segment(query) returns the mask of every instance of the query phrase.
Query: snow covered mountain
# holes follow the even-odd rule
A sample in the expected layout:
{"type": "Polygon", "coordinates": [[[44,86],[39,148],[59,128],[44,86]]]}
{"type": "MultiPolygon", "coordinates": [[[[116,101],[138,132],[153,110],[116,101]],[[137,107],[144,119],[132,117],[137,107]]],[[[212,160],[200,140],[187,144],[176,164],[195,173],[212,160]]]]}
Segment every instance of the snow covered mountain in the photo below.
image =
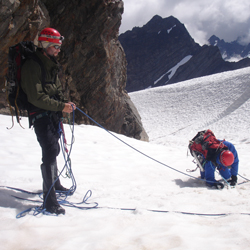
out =
{"type": "Polygon", "coordinates": [[[128,63],[127,70],[127,83],[126,88],[128,92],[138,91],[143,89],[161,86],[203,76],[250,66],[250,59],[247,58],[238,62],[226,62],[222,57],[218,47],[205,45],[201,46],[194,41],[183,24],[176,18],[172,16],[165,18],[156,15],[147,23],[141,28],[137,27],[120,35],[119,39],[124,49],[128,63]]]}
{"type": "MultiPolygon", "coordinates": [[[[78,206],[86,207],[98,205],[96,209],[81,209],[65,206],[66,215],[52,216],[28,214],[17,220],[16,215],[26,209],[42,205],[39,196],[7,188],[12,187],[34,192],[41,191],[42,181],[40,170],[41,152],[33,130],[29,129],[26,117],[22,121],[23,129],[16,124],[10,131],[5,128],[11,126],[11,117],[1,115],[0,124],[1,139],[0,144],[0,169],[1,173],[0,186],[0,234],[1,250],[23,249],[28,250],[40,249],[63,250],[73,249],[94,250],[138,250],[143,249],[156,250],[220,250],[224,249],[249,250],[250,198],[250,159],[249,152],[250,138],[249,134],[250,128],[250,68],[245,68],[190,80],[166,86],[135,92],[129,94],[141,115],[143,124],[151,142],[144,142],[117,134],[111,134],[98,126],[80,125],[74,127],[74,142],[71,156],[72,168],[77,184],[76,192],[66,200],[78,206]],[[235,146],[240,158],[238,185],[233,189],[216,190],[207,188],[202,180],[198,179],[199,172],[186,172],[196,167],[191,156],[187,156],[187,144],[199,130],[211,129],[218,138],[230,140],[235,146]],[[80,204],[88,190],[93,191],[86,204],[80,204]]],[[[69,144],[72,132],[69,126],[65,124],[65,132],[69,144]]],[[[72,180],[60,177],[64,186],[70,187],[72,180]]],[[[63,170],[64,158],[59,154],[58,167],[63,170]]],[[[221,178],[216,173],[216,180],[221,178]]],[[[66,177],[64,170],[62,175],[66,177]]]]}
{"type": "Polygon", "coordinates": [[[238,61],[244,58],[249,57],[250,57],[250,44],[245,44],[244,46],[241,42],[241,38],[238,38],[237,40],[230,42],[226,42],[222,39],[218,38],[218,37],[214,35],[210,37],[208,41],[209,41],[210,45],[218,47],[224,60],[229,61],[238,61]]]}

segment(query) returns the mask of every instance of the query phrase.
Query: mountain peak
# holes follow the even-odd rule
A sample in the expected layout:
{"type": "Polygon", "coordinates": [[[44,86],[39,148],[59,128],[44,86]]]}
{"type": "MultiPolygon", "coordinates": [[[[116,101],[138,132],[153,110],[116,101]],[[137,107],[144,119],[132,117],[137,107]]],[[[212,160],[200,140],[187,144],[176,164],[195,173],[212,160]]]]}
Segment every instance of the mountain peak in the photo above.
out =
{"type": "Polygon", "coordinates": [[[237,61],[243,58],[248,57],[249,57],[250,53],[250,44],[243,45],[239,42],[241,41],[240,38],[237,38],[237,40],[230,42],[226,42],[222,39],[218,38],[217,36],[213,35],[208,40],[210,44],[210,45],[218,47],[224,60],[233,61],[237,61]]]}
{"type": "MultiPolygon", "coordinates": [[[[172,16],[165,18],[156,15],[147,23],[141,28],[137,27],[119,36],[119,39],[125,52],[127,61],[127,78],[126,91],[131,92],[148,88],[160,86],[198,77],[218,73],[224,71],[250,66],[250,59],[238,64],[230,63],[223,60],[218,47],[214,46],[201,46],[194,41],[183,24],[179,20],[172,16]]],[[[220,42],[222,41],[214,35],[213,40],[220,42]]]]}
{"type": "Polygon", "coordinates": [[[171,28],[175,25],[177,25],[182,24],[179,21],[179,20],[172,16],[170,16],[166,18],[162,18],[161,16],[157,15],[155,15],[152,19],[145,24],[142,28],[153,31],[166,30],[171,28]]]}

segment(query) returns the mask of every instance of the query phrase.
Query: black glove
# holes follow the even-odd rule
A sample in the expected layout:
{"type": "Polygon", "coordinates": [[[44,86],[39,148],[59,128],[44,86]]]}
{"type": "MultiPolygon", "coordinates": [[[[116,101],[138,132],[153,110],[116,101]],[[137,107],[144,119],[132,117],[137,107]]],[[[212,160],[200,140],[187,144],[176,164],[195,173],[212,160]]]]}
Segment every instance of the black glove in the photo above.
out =
{"type": "Polygon", "coordinates": [[[217,189],[223,189],[224,188],[224,184],[220,182],[217,182],[212,185],[217,189]]]}
{"type": "Polygon", "coordinates": [[[233,175],[232,175],[230,180],[227,182],[231,185],[229,186],[235,186],[237,182],[237,176],[233,175]]]}

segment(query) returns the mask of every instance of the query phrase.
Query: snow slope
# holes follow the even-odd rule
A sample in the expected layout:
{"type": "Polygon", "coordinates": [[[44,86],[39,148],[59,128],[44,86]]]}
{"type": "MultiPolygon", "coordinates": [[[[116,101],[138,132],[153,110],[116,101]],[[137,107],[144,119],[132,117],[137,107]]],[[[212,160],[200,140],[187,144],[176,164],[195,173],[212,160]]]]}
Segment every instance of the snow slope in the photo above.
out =
{"type": "MultiPolygon", "coordinates": [[[[0,250],[58,249],[111,250],[137,250],[141,249],[160,250],[172,249],[179,250],[231,250],[250,250],[250,191],[250,183],[245,178],[250,179],[249,137],[250,91],[250,68],[243,69],[195,79],[167,86],[131,93],[130,95],[140,114],[145,128],[150,138],[150,142],[143,142],[120,135],[115,135],[138,151],[121,142],[101,128],[83,125],[75,126],[75,140],[71,157],[73,170],[77,185],[76,193],[67,199],[71,202],[81,202],[87,191],[91,189],[92,195],[87,202],[99,204],[97,209],[82,210],[71,207],[65,207],[67,215],[51,216],[29,214],[22,218],[16,219],[18,213],[28,208],[40,205],[40,203],[20,200],[12,196],[22,197],[40,201],[39,197],[6,188],[6,186],[18,188],[34,192],[41,190],[42,182],[40,170],[41,152],[33,130],[29,129],[27,119],[23,119],[22,124],[26,129],[21,128],[16,124],[10,131],[5,128],[11,125],[11,117],[1,115],[0,126],[1,130],[0,155],[1,160],[0,199],[0,250]],[[199,130],[211,128],[218,138],[226,139],[234,143],[238,152],[240,161],[239,172],[239,185],[234,189],[215,190],[207,188],[201,180],[187,176],[199,177],[199,172],[187,173],[185,169],[195,169],[191,155],[187,156],[187,144],[199,130]]],[[[67,188],[72,184],[69,179],[60,177],[62,182],[67,188]]],[[[70,127],[65,125],[65,129],[68,142],[71,136],[70,127]]],[[[64,160],[61,154],[58,158],[59,168],[63,167],[64,160]]]]}

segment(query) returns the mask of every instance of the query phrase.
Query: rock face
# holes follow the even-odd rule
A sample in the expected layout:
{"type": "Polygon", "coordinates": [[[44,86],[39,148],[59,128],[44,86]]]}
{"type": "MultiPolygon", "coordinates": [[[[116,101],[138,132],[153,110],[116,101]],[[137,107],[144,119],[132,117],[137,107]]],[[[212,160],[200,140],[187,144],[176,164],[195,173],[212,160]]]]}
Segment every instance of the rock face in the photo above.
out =
{"type": "Polygon", "coordinates": [[[250,59],[247,58],[237,63],[233,63],[225,62],[222,58],[218,47],[204,45],[202,48],[199,44],[195,43],[183,24],[177,19],[172,16],[163,19],[159,16],[154,16],[148,23],[141,28],[137,27],[120,35],[119,39],[124,49],[128,63],[127,72],[127,86],[126,88],[128,92],[137,91],[151,87],[155,87],[173,83],[229,70],[250,66],[250,59]]]}
{"type": "MultiPolygon", "coordinates": [[[[121,16],[123,12],[123,2],[120,0],[88,0],[84,1],[72,0],[23,0],[21,3],[17,0],[2,0],[0,7],[1,13],[6,13],[4,17],[0,19],[1,49],[0,63],[4,71],[1,71],[0,78],[1,83],[3,83],[3,78],[7,70],[7,59],[8,47],[13,45],[22,40],[34,40],[39,32],[45,27],[48,26],[55,28],[65,37],[59,57],[63,73],[60,77],[65,90],[65,95],[81,109],[105,128],[109,130],[142,140],[148,140],[148,137],[143,128],[140,117],[136,108],[130,99],[125,89],[126,81],[126,69],[127,63],[123,49],[118,39],[119,27],[121,23],[121,16]]],[[[76,123],[93,124],[92,121],[77,110],[75,119],[76,123]]],[[[2,93],[0,111],[3,114],[6,106],[2,93]]]]}

